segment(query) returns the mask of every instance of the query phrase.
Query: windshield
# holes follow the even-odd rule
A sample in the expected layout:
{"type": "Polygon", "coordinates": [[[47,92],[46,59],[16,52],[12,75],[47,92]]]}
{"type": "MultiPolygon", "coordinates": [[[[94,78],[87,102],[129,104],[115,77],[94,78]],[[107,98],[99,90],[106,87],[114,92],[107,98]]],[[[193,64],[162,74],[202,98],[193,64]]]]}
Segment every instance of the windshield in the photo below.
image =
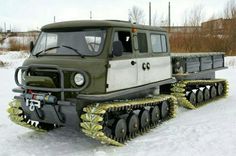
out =
{"type": "Polygon", "coordinates": [[[92,29],[94,30],[84,30],[72,32],[43,32],[41,33],[33,51],[33,55],[73,55],[90,56],[94,56],[100,54],[103,48],[106,34],[106,30],[96,30],[92,29]]]}

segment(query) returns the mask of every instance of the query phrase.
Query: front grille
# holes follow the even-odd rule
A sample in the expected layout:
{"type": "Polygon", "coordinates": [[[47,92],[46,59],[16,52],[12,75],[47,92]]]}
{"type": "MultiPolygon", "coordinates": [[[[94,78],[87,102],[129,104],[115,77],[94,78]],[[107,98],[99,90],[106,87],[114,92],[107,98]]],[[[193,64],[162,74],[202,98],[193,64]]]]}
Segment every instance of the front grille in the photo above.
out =
{"type": "Polygon", "coordinates": [[[44,65],[32,64],[34,65],[18,67],[16,70],[15,75],[15,81],[18,86],[26,90],[30,90],[42,92],[52,92],[54,95],[59,94],[61,100],[65,100],[65,92],[79,92],[86,88],[88,84],[88,83],[87,83],[81,87],[76,88],[72,88],[70,84],[70,81],[64,81],[69,78],[68,77],[68,73],[72,73],[77,72],[82,73],[86,78],[87,76],[87,82],[88,82],[88,78],[87,74],[83,71],[78,69],[70,68],[62,68],[58,66],[54,65],[44,65]],[[18,77],[18,73],[24,71],[25,71],[27,76],[32,79],[32,78],[36,79],[34,84],[33,85],[29,83],[20,83],[18,77]],[[40,81],[42,81],[43,78],[49,82],[50,80],[51,82],[49,83],[54,83],[54,87],[50,86],[44,86],[42,82],[42,85],[38,85],[40,81]],[[41,76],[41,80],[39,79],[37,84],[37,77],[40,78],[41,76]]]}

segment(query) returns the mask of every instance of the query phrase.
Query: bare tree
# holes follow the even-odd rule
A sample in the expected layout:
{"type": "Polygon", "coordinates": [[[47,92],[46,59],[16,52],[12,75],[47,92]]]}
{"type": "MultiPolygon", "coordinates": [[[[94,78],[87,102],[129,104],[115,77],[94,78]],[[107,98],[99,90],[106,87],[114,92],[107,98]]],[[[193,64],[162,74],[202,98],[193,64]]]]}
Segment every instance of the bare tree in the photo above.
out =
{"type": "Polygon", "coordinates": [[[160,26],[160,23],[158,19],[157,12],[155,12],[152,16],[152,25],[155,26],[160,26]]]}
{"type": "Polygon", "coordinates": [[[197,51],[201,51],[202,49],[202,39],[201,41],[202,36],[201,33],[200,28],[199,28],[203,19],[203,9],[202,5],[198,5],[191,9],[186,11],[185,12],[186,15],[184,23],[185,27],[186,27],[183,33],[184,33],[183,38],[185,49],[186,51],[190,52],[197,51]]]}
{"type": "Polygon", "coordinates": [[[160,16],[159,17],[156,11],[152,16],[152,25],[155,26],[165,27],[168,26],[168,21],[167,16],[166,18],[163,14],[160,16]]]}
{"type": "Polygon", "coordinates": [[[226,18],[224,24],[224,34],[223,32],[224,40],[224,48],[228,53],[228,55],[235,54],[236,50],[236,33],[235,29],[236,21],[236,2],[233,0],[229,0],[226,5],[224,9],[224,17],[226,18]]]}
{"type": "Polygon", "coordinates": [[[189,11],[186,11],[188,16],[185,18],[185,24],[189,26],[200,26],[203,19],[203,6],[201,5],[197,5],[199,6],[196,6],[189,11]]]}
{"type": "Polygon", "coordinates": [[[229,0],[226,4],[224,11],[224,17],[228,19],[236,18],[236,4],[235,0],[229,0]]]}
{"type": "Polygon", "coordinates": [[[130,10],[129,8],[129,12],[128,16],[129,20],[138,24],[145,24],[145,15],[144,11],[140,8],[136,6],[133,6],[130,10]]]}

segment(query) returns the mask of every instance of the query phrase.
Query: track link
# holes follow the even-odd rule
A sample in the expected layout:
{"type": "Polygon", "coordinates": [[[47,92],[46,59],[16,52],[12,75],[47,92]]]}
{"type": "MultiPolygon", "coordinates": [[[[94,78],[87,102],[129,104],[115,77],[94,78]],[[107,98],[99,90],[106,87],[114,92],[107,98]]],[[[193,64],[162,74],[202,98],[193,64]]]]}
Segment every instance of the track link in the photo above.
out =
{"type": "Polygon", "coordinates": [[[13,101],[9,103],[9,107],[7,111],[9,113],[9,117],[12,122],[14,122],[14,123],[27,128],[40,132],[46,132],[46,131],[54,129],[55,126],[51,124],[41,123],[35,121],[31,121],[31,120],[26,118],[22,109],[21,108],[21,102],[18,100],[14,99],[13,101]]]}
{"type": "MultiPolygon", "coordinates": [[[[186,108],[191,109],[195,109],[204,105],[211,101],[216,100],[223,97],[227,96],[228,92],[228,87],[229,85],[227,81],[223,79],[216,79],[212,80],[184,80],[179,82],[172,85],[171,91],[172,91],[171,95],[175,96],[177,98],[178,102],[178,104],[186,108]],[[188,98],[187,93],[189,94],[190,93],[194,91],[192,90],[197,90],[202,91],[202,88],[210,90],[208,89],[213,86],[216,87],[220,84],[222,84],[223,88],[222,89],[222,93],[220,94],[216,93],[216,96],[212,97],[210,95],[209,99],[201,100],[201,102],[196,101],[196,103],[189,102],[192,100],[188,100],[191,98],[188,98]],[[194,87],[191,91],[191,86],[195,86],[194,87]]],[[[195,94],[194,92],[193,96],[195,94]]]]}
{"type": "Polygon", "coordinates": [[[151,128],[153,128],[158,125],[160,121],[150,124],[144,128],[140,128],[137,132],[131,134],[127,134],[124,138],[117,138],[113,135],[109,134],[107,134],[105,130],[107,125],[106,124],[107,116],[110,114],[123,111],[127,111],[129,112],[135,110],[140,110],[146,107],[150,107],[159,106],[163,101],[167,101],[169,104],[168,114],[166,118],[162,120],[166,120],[175,117],[175,113],[177,108],[177,101],[175,97],[170,95],[160,95],[155,97],[143,99],[138,99],[122,101],[109,102],[91,105],[88,106],[83,109],[84,113],[84,114],[81,115],[81,124],[82,130],[86,135],[95,139],[103,143],[117,146],[121,146],[122,145],[127,141],[131,139],[140,134],[142,134],[147,131],[151,128]]]}

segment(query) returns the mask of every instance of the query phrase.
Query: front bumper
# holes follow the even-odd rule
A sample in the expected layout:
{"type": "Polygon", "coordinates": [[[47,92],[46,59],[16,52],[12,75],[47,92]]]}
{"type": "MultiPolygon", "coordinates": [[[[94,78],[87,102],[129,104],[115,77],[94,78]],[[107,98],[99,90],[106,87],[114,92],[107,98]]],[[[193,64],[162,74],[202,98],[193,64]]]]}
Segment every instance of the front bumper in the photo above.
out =
{"type": "Polygon", "coordinates": [[[23,110],[24,114],[28,119],[41,122],[46,123],[56,124],[60,126],[67,126],[72,127],[79,128],[80,119],[79,119],[76,107],[76,103],[74,103],[70,101],[58,101],[55,103],[48,103],[42,102],[40,108],[37,107],[32,111],[28,105],[27,106],[26,100],[24,96],[15,96],[15,100],[16,99],[21,101],[21,106],[23,110]]]}

